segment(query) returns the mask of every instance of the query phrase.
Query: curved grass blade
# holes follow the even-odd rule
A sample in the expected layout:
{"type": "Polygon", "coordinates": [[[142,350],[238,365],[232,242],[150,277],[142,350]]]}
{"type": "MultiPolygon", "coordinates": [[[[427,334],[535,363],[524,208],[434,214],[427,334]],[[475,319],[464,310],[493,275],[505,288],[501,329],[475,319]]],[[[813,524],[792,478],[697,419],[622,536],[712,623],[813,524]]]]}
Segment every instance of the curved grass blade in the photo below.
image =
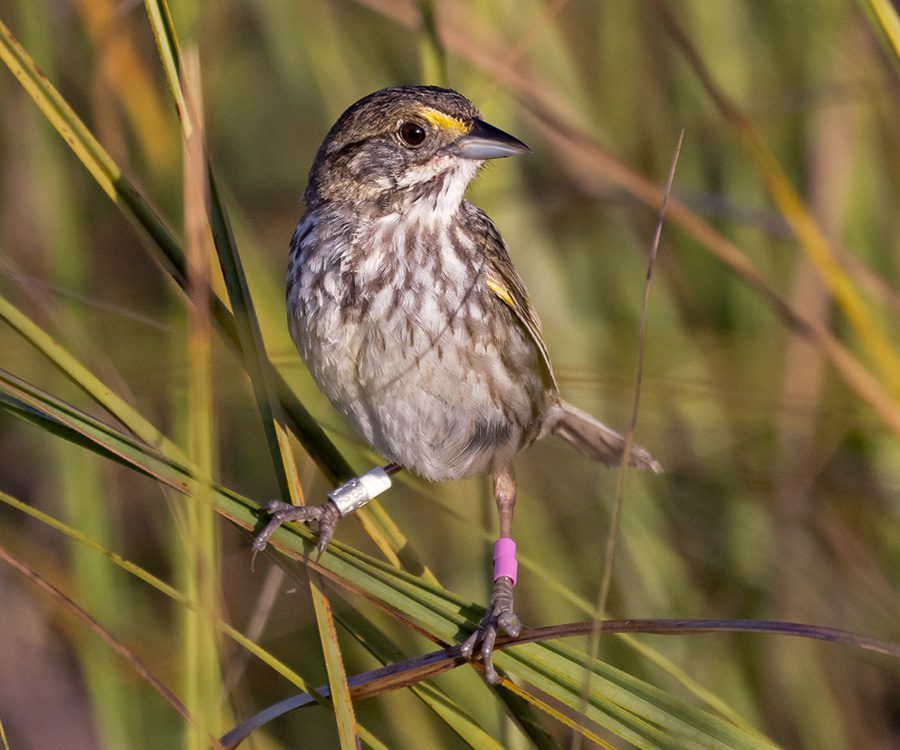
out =
{"type": "MultiPolygon", "coordinates": [[[[430,682],[423,681],[409,684],[410,689],[426,706],[443,719],[458,736],[472,748],[484,748],[488,750],[503,750],[500,745],[442,689],[430,682]]],[[[341,613],[338,618],[339,623],[370,653],[384,665],[394,664],[404,661],[406,657],[380,629],[352,608],[341,613]]],[[[539,750],[558,750],[554,742],[541,742],[546,734],[538,735],[536,731],[533,735],[539,738],[535,743],[539,750]]]]}
{"type": "MultiPolygon", "coordinates": [[[[147,584],[178,604],[200,613],[201,609],[197,602],[143,568],[113,552],[93,539],[67,524],[0,491],[0,501],[28,515],[54,529],[74,541],[101,554],[116,566],[147,584]]],[[[268,666],[302,691],[311,702],[317,702],[326,707],[330,707],[328,699],[297,673],[268,651],[261,647],[223,620],[215,618],[211,621],[215,628],[268,666]]],[[[360,735],[370,746],[379,748],[385,746],[361,725],[360,735]]],[[[231,747],[223,742],[226,747],[231,747]]]]}
{"type": "MultiPolygon", "coordinates": [[[[598,181],[599,189],[606,192],[609,180],[646,205],[658,210],[661,199],[661,189],[620,161],[605,149],[588,133],[571,122],[533,78],[502,65],[503,53],[472,33],[473,25],[467,25],[463,16],[462,21],[449,19],[441,28],[442,38],[448,50],[477,66],[506,87],[536,119],[541,131],[580,181],[598,181]]],[[[848,387],[867,404],[891,430],[900,435],[900,406],[880,381],[822,324],[785,300],[741,250],[685,204],[673,197],[669,206],[669,218],[672,224],[679,226],[734,272],[739,279],[760,294],[761,298],[792,332],[805,338],[813,345],[821,349],[848,387]]],[[[360,3],[408,28],[418,27],[419,19],[414,8],[388,0],[356,0],[360,3]]]]}
{"type": "MultiPolygon", "coordinates": [[[[194,719],[172,690],[127,646],[112,635],[88,613],[34,570],[12,556],[4,547],[0,546],[0,559],[54,598],[68,611],[74,614],[84,621],[92,631],[111,647],[114,651],[140,675],[142,679],[161,695],[186,721],[190,725],[194,725],[194,719]]],[[[214,737],[210,736],[205,739],[212,747],[224,750],[224,746],[214,737]]]]}
{"type": "Polygon", "coordinates": [[[881,372],[881,379],[896,400],[900,395],[900,384],[895,377],[900,368],[900,356],[877,323],[864,299],[857,290],[851,278],[841,266],[829,241],[791,183],[777,159],[748,119],[717,83],[711,69],[704,61],[699,51],[667,5],[659,0],[654,0],[654,4],[669,33],[693,70],[698,80],[725,119],[734,127],[752,156],[765,186],[784,217],[798,243],[818,272],[872,360],[881,372]]]}
{"type": "Polygon", "coordinates": [[[873,25],[877,26],[893,53],[895,65],[900,62],[900,16],[895,6],[891,4],[890,0],[860,0],[860,2],[874,20],[873,25]]]}
{"type": "MultiPolygon", "coordinates": [[[[790,622],[749,620],[607,620],[603,622],[603,631],[616,634],[639,633],[650,635],[670,635],[723,633],[774,634],[848,645],[900,659],[900,645],[857,635],[848,631],[790,622]]],[[[447,648],[417,657],[396,660],[390,665],[353,676],[350,680],[355,696],[359,699],[414,685],[465,663],[457,648],[447,648]]],[[[499,649],[564,638],[588,635],[594,626],[593,620],[577,623],[529,629],[516,640],[503,636],[496,642],[499,649]]],[[[287,712],[309,705],[314,698],[306,694],[291,697],[269,707],[231,732],[226,736],[235,737],[251,728],[256,729],[287,712]]],[[[564,715],[518,685],[506,680],[503,687],[526,699],[571,728],[584,729],[583,725],[564,715]]],[[[587,731],[584,737],[597,742],[587,731]]]]}
{"type": "MultiPolygon", "coordinates": [[[[0,57],[104,191],[148,241],[149,250],[182,289],[187,288],[185,254],[169,229],[124,175],[112,159],[48,80],[43,75],[6,26],[0,20],[0,57]]],[[[285,422],[328,479],[334,483],[346,481],[356,474],[277,370],[266,360],[263,366],[285,411],[285,422]]],[[[396,564],[415,569],[426,569],[396,525],[389,518],[376,499],[356,514],[366,530],[379,545],[386,556],[396,564]]],[[[210,296],[215,322],[227,341],[240,352],[241,343],[234,317],[218,296],[210,296]]]]}
{"type": "MultiPolygon", "coordinates": [[[[704,747],[772,748],[772,744],[754,732],[749,732],[708,712],[687,706],[665,692],[599,661],[592,663],[576,651],[557,644],[531,644],[496,653],[494,663],[510,673],[526,679],[539,689],[577,712],[582,672],[587,665],[595,672],[587,715],[593,721],[643,747],[685,747],[690,745],[669,744],[667,737],[674,736],[685,742],[701,736],[704,747]]],[[[367,572],[374,578],[364,590],[352,589],[376,603],[402,595],[406,600],[402,613],[438,642],[447,643],[457,639],[458,633],[453,626],[468,627],[479,619],[482,609],[473,607],[449,592],[435,589],[401,571],[395,571],[380,563],[370,560],[367,572]]],[[[358,557],[359,553],[347,549],[349,557],[358,557]]]]}
{"type": "MultiPolygon", "coordinates": [[[[303,503],[301,486],[293,466],[293,458],[284,428],[284,418],[275,391],[262,334],[229,221],[219,196],[211,166],[201,145],[194,150],[194,159],[188,166],[203,176],[204,196],[209,200],[204,207],[235,320],[244,364],[252,386],[282,497],[291,497],[295,503],[303,503]]],[[[309,586],[333,699],[333,705],[341,746],[345,750],[355,750],[359,741],[357,724],[329,602],[315,576],[310,576],[309,586]]],[[[195,94],[200,80],[185,78],[175,32],[165,0],[146,0],[146,6],[172,94],[180,92],[186,108],[179,111],[185,142],[203,141],[202,117],[195,94]]],[[[174,100],[178,108],[178,95],[174,100]]]]}
{"type": "MultiPolygon", "coordinates": [[[[303,528],[282,529],[272,538],[272,546],[283,550],[341,586],[401,615],[402,620],[439,643],[451,643],[479,621],[484,611],[453,594],[338,543],[332,543],[317,562],[306,557],[313,548],[311,534],[303,528]]],[[[587,717],[620,736],[633,739],[647,747],[671,747],[660,734],[672,733],[680,737],[702,736],[707,747],[771,748],[769,743],[709,713],[688,706],[664,692],[598,661],[587,665],[595,672],[587,717]]],[[[50,428],[57,433],[119,459],[187,494],[190,471],[176,462],[137,442],[133,437],[99,423],[26,384],[17,389],[9,383],[18,380],[8,375],[0,377],[3,395],[0,407],[50,428]],[[29,401],[15,398],[20,391],[29,401]]],[[[528,680],[537,689],[577,711],[580,681],[585,665],[584,656],[558,644],[529,644],[496,653],[495,661],[501,669],[528,680]]],[[[256,521],[254,504],[227,490],[212,484],[214,501],[221,515],[250,530],[256,521]]]]}
{"type": "MultiPolygon", "coordinates": [[[[753,730],[740,715],[720,698],[707,689],[661,653],[639,639],[634,638],[626,633],[620,633],[619,637],[631,648],[657,666],[660,670],[679,682],[682,686],[725,719],[748,730],[753,730]]],[[[520,567],[541,583],[541,587],[550,590],[578,608],[587,616],[591,615],[595,606],[585,598],[575,593],[557,577],[548,573],[546,567],[530,556],[521,552],[517,554],[520,567]]],[[[457,508],[438,494],[428,500],[435,503],[454,521],[465,526],[469,533],[478,535],[488,550],[493,543],[493,536],[485,529],[471,527],[470,520],[464,517],[457,508]]],[[[400,481],[409,484],[425,484],[411,476],[404,476],[400,481]]],[[[437,581],[429,579],[426,575],[426,582],[437,585],[437,581]]]]}
{"type": "MultiPolygon", "coordinates": [[[[131,183],[51,83],[42,74],[31,58],[5,25],[0,20],[0,57],[53,126],[107,195],[139,231],[151,253],[183,290],[187,286],[185,256],[174,235],[131,183]]],[[[343,481],[355,475],[352,468],[271,364],[267,364],[279,399],[285,408],[289,425],[312,458],[331,481],[343,481]]],[[[215,322],[228,342],[240,352],[240,343],[233,315],[217,295],[210,294],[215,322]]]]}
{"type": "Polygon", "coordinates": [[[180,448],[161,433],[135,409],[112,391],[62,345],[18,309],[4,296],[0,293],[0,318],[4,321],[39,351],[72,382],[81,389],[112,416],[148,445],[155,446],[168,453],[175,455],[181,454],[180,448]]]}

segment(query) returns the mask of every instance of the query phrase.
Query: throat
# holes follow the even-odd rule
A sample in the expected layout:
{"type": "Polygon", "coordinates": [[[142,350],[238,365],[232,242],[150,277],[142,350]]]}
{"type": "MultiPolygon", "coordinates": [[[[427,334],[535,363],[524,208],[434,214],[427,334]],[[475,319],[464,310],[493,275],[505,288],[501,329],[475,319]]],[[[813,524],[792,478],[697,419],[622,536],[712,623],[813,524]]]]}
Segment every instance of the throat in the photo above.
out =
{"type": "Polygon", "coordinates": [[[446,171],[430,180],[411,183],[403,192],[401,199],[395,207],[396,212],[403,214],[406,220],[418,222],[422,226],[435,226],[448,224],[458,212],[463,201],[465,191],[477,168],[476,163],[471,162],[446,171]]]}

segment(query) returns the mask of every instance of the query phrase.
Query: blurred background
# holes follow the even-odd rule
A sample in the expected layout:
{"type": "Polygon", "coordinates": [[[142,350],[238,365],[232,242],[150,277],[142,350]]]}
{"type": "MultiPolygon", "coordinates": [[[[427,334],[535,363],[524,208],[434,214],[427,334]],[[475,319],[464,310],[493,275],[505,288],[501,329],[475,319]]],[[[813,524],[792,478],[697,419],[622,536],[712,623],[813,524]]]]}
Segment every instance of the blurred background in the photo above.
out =
{"type": "MultiPolygon", "coordinates": [[[[270,357],[358,471],[376,462],[317,391],[287,336],[282,281],[307,171],[327,129],[347,106],[374,89],[404,83],[442,83],[469,95],[488,121],[528,142],[532,155],[489,165],[468,195],[498,223],[541,318],[564,397],[619,429],[627,429],[634,391],[642,287],[662,189],[681,128],[685,136],[649,303],[637,440],[662,461],[664,476],[628,475],[608,613],[619,618],[750,618],[801,621],[900,642],[900,325],[900,88],[897,59],[864,3],[847,0],[600,1],[217,0],[214,4],[172,0],[175,28],[198,49],[209,154],[230,215],[270,357]]],[[[144,241],[110,201],[4,67],[0,72],[0,291],[178,444],[186,442],[187,334],[185,298],[145,250],[144,241]]],[[[143,3],[118,0],[0,0],[0,17],[176,235],[182,235],[182,143],[143,3]]],[[[900,748],[900,671],[895,661],[842,646],[753,634],[650,638],[650,644],[776,743],[789,748],[900,748]]],[[[9,569],[0,568],[4,612],[0,654],[0,715],[13,748],[179,747],[183,721],[81,625],[9,569]]],[[[617,475],[549,439],[520,456],[516,535],[524,565],[517,591],[518,614],[531,626],[582,620],[596,596],[617,475]]],[[[181,539],[158,483],[12,418],[0,414],[0,490],[59,517],[166,579],[181,539]]],[[[123,573],[81,552],[44,525],[1,506],[0,542],[40,570],[175,685],[178,680],[177,608],[123,573]]],[[[496,511],[482,479],[431,487],[405,476],[383,504],[445,587],[473,601],[485,602],[496,511]]],[[[223,610],[242,629],[263,611],[259,641],[318,684],[325,681],[312,610],[303,589],[284,584],[270,603],[261,602],[269,561],[250,571],[247,537],[223,521],[219,527],[223,610]]],[[[220,338],[213,339],[216,478],[260,503],[280,494],[251,390],[241,365],[220,338]]],[[[357,704],[359,715],[392,747],[465,747],[405,692],[357,704]]],[[[222,669],[235,721],[293,692],[288,684],[224,647],[222,669]]],[[[92,413],[90,402],[11,329],[1,326],[0,367],[92,413]]],[[[333,747],[337,733],[323,708],[284,718],[255,747],[333,747]]],[[[506,747],[529,747],[493,705],[478,703],[479,679],[458,669],[440,684],[474,691],[469,708],[506,747]]],[[[600,657],[692,701],[684,685],[611,637],[602,639],[600,657]]],[[[322,500],[328,484],[298,447],[300,474],[308,498],[322,500]]],[[[339,538],[377,556],[374,547],[353,521],[341,525],[339,538]]],[[[350,642],[345,655],[349,673],[371,668],[371,660],[350,642]]],[[[398,628],[397,639],[411,655],[428,644],[398,628]]],[[[334,597],[335,609],[366,610],[367,604],[334,597]]]]}

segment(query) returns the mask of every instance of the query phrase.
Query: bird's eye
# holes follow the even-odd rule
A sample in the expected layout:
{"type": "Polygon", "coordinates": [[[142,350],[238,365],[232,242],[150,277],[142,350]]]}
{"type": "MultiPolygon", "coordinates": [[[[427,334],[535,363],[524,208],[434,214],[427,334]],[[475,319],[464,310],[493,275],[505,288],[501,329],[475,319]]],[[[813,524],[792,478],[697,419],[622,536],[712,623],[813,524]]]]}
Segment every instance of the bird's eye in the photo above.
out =
{"type": "Polygon", "coordinates": [[[401,138],[407,145],[415,147],[421,145],[424,141],[426,137],[426,132],[424,128],[418,124],[413,122],[404,122],[399,129],[399,134],[401,138]]]}

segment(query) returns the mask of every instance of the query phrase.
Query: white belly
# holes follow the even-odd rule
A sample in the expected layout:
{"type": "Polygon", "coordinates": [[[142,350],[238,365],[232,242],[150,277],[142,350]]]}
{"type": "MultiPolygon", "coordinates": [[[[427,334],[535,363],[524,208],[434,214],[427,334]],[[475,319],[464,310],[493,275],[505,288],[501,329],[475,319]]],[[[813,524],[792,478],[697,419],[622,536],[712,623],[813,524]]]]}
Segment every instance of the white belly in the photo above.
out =
{"type": "Polygon", "coordinates": [[[498,326],[491,297],[482,285],[478,268],[467,267],[457,258],[441,258],[439,274],[422,258],[415,268],[396,268],[384,275],[385,259],[370,253],[362,265],[355,265],[360,289],[366,289],[351,306],[346,296],[346,275],[340,258],[323,259],[317,253],[303,270],[302,281],[288,301],[291,335],[320,388],[377,452],[428,479],[443,480],[468,476],[508,465],[516,453],[536,436],[543,395],[535,347],[517,327],[498,326]],[[503,362],[518,364],[519,375],[510,375],[503,362]]]}

